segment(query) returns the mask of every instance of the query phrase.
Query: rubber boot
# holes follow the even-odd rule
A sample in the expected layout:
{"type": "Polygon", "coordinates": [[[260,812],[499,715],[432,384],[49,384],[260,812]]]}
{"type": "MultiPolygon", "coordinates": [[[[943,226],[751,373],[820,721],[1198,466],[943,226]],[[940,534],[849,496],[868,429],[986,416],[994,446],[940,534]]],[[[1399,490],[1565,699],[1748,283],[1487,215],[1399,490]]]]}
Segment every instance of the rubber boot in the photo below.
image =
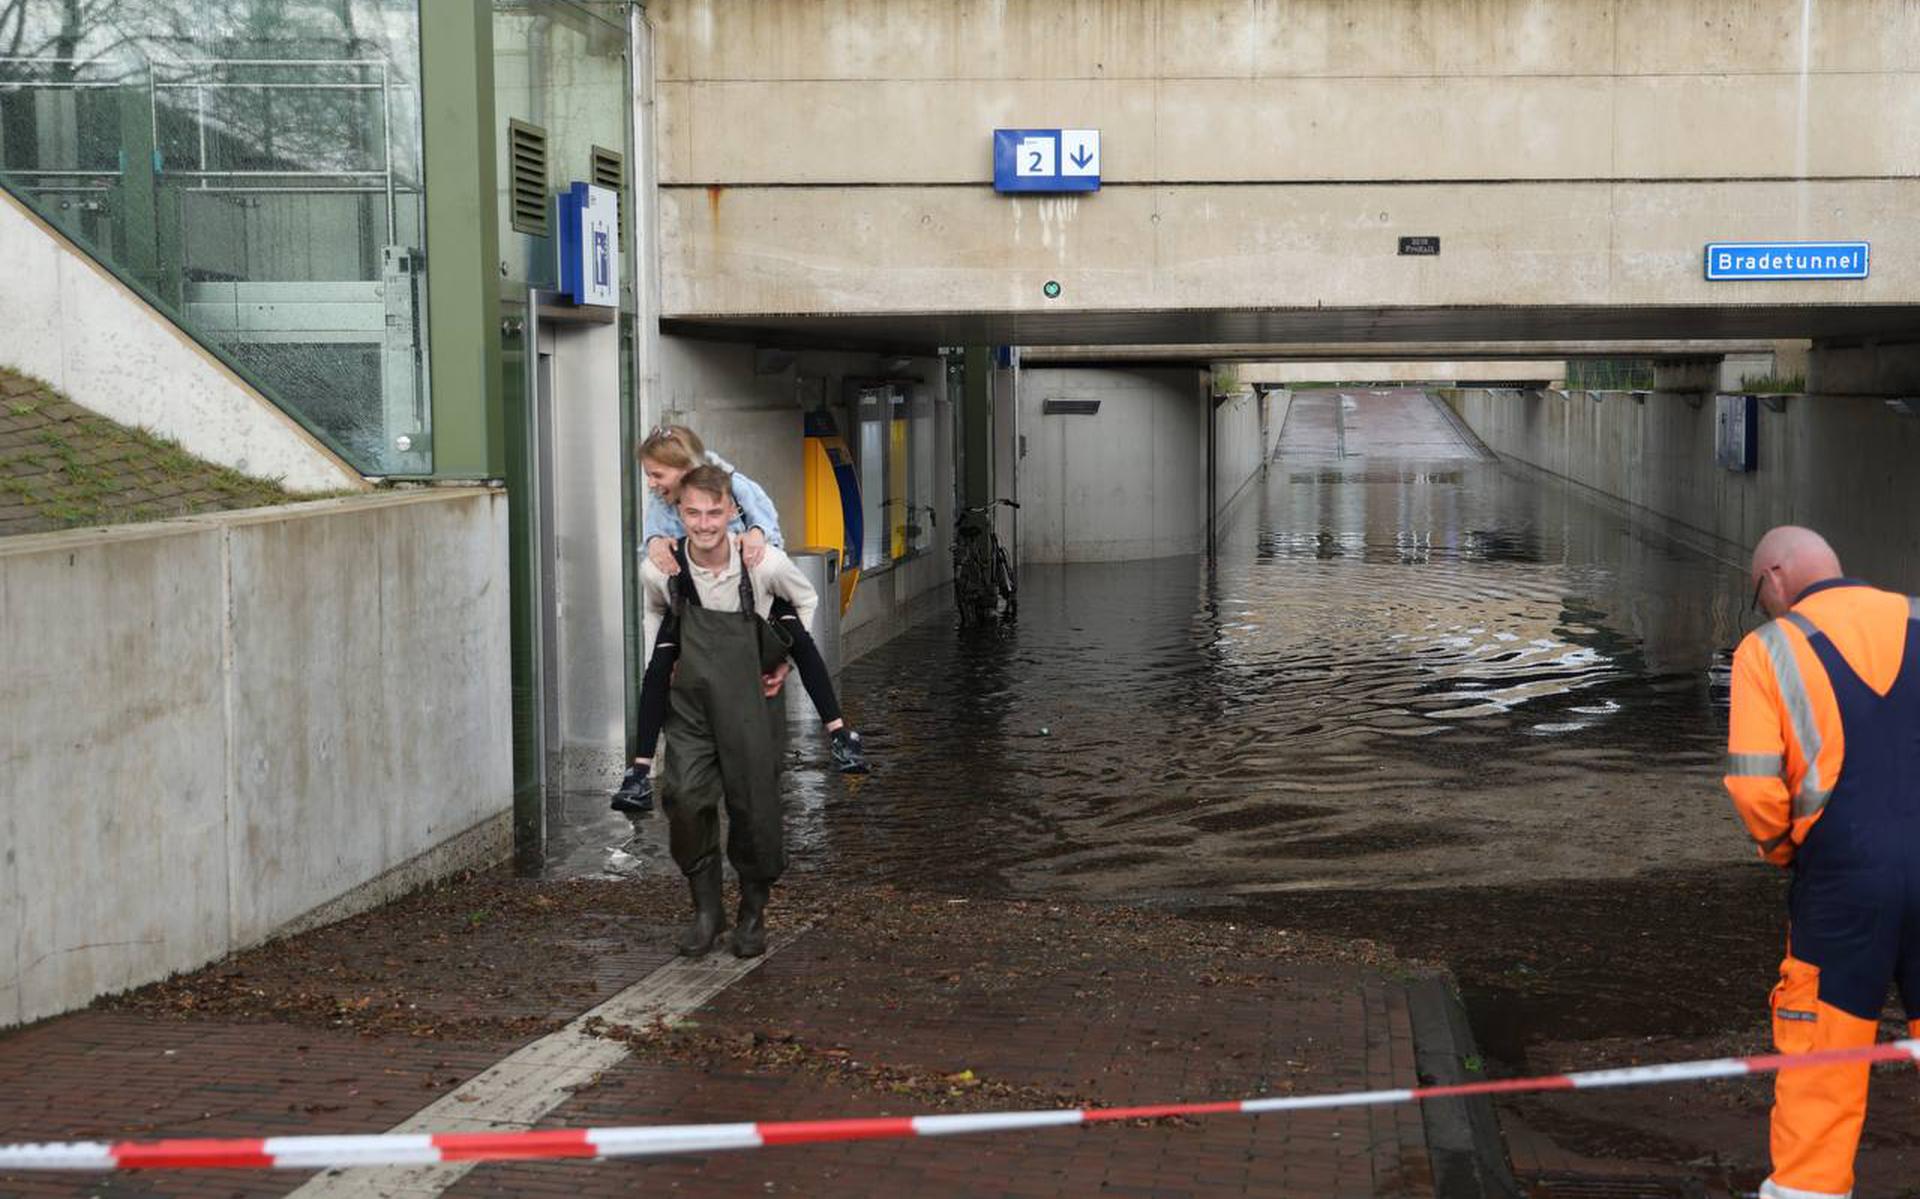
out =
{"type": "Polygon", "coordinates": [[[700,957],[709,953],[715,946],[724,930],[722,898],[722,872],[720,862],[717,856],[688,876],[694,909],[692,921],[676,943],[676,950],[683,956],[700,957]]]}
{"type": "Polygon", "coordinates": [[[732,936],[732,949],[735,956],[744,959],[760,956],[766,952],[766,937],[764,921],[764,911],[770,895],[770,885],[763,881],[741,878],[740,883],[740,903],[737,923],[732,936]]]}

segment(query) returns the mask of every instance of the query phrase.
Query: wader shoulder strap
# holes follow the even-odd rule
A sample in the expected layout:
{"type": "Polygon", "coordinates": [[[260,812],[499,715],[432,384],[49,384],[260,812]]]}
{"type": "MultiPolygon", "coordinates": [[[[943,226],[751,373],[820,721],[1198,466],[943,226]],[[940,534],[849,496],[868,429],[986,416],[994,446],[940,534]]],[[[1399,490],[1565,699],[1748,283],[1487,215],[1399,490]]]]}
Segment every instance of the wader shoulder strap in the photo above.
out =
{"type": "Polygon", "coordinates": [[[756,614],[755,595],[749,571],[743,559],[740,566],[739,593],[740,597],[741,611],[750,618],[756,614]]]}
{"type": "MultiPolygon", "coordinates": [[[[678,585],[674,590],[674,601],[676,612],[683,605],[701,606],[696,586],[692,582],[690,561],[687,553],[685,539],[681,538],[674,543],[674,555],[680,570],[672,581],[678,585]]],[[[755,595],[749,571],[743,560],[740,565],[739,592],[742,613],[749,617],[756,614],[755,595]]]]}
{"type": "Polygon", "coordinates": [[[676,614],[686,606],[701,606],[697,589],[692,580],[690,563],[684,537],[673,542],[673,552],[679,571],[669,582],[676,614]]]}

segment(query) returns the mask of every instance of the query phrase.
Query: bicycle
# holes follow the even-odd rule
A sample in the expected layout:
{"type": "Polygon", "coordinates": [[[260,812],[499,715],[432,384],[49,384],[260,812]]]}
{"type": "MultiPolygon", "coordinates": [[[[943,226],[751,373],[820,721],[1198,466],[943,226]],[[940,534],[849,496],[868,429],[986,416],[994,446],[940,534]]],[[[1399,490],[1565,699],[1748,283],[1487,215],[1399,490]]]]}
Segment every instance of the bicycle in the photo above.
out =
{"type": "Polygon", "coordinates": [[[961,627],[983,622],[994,616],[1004,601],[1006,619],[1011,620],[1017,616],[1017,586],[1012,563],[994,528],[994,509],[1002,505],[1018,511],[1020,503],[1001,497],[983,505],[960,509],[955,520],[952,546],[955,602],[961,627]]]}

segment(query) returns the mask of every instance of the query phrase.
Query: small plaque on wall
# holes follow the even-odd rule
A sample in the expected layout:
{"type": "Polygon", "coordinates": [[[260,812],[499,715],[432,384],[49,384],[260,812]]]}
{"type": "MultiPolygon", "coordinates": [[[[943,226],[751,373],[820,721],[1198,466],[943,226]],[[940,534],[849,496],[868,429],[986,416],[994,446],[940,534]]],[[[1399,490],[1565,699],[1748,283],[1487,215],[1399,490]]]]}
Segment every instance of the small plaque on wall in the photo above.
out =
{"type": "Polygon", "coordinates": [[[1402,256],[1438,256],[1441,251],[1441,239],[1437,236],[1403,236],[1398,239],[1398,253],[1402,256]]]}

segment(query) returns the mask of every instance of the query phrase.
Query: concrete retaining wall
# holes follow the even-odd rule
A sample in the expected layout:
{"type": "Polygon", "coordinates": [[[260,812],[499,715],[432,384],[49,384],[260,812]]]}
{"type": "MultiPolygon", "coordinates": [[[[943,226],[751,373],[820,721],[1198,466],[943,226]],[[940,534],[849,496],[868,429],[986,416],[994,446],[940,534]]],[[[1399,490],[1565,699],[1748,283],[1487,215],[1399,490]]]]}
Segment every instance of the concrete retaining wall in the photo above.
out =
{"type": "Polygon", "coordinates": [[[0,261],[8,265],[0,280],[0,363],[50,382],[76,402],[125,425],[146,428],[177,441],[195,456],[259,477],[277,479],[290,489],[307,492],[366,488],[364,479],[286,414],[244,382],[104,268],[85,255],[5,192],[0,190],[0,261]]]}
{"type": "Polygon", "coordinates": [[[1215,463],[1214,505],[1216,514],[1223,515],[1254,493],[1252,486],[1272,453],[1290,396],[1284,391],[1275,395],[1248,390],[1221,401],[1214,409],[1215,463]]]}
{"type": "Polygon", "coordinates": [[[0,805],[0,857],[0,1026],[39,1019],[209,961],[287,931],[366,908],[463,865],[500,860],[510,850],[511,746],[504,494],[467,488],[329,501],[111,529],[0,540],[0,805]]]}
{"type": "Polygon", "coordinates": [[[1467,390],[1448,393],[1450,401],[1471,429],[1494,451],[1719,538],[1737,563],[1768,527],[1793,522],[1818,529],[1832,541],[1849,572],[1893,588],[1920,591],[1920,499],[1920,417],[1904,415],[1880,398],[1795,395],[1761,403],[1757,470],[1742,474],[1720,468],[1714,459],[1715,405],[1711,395],[1537,392],[1467,390]]]}

